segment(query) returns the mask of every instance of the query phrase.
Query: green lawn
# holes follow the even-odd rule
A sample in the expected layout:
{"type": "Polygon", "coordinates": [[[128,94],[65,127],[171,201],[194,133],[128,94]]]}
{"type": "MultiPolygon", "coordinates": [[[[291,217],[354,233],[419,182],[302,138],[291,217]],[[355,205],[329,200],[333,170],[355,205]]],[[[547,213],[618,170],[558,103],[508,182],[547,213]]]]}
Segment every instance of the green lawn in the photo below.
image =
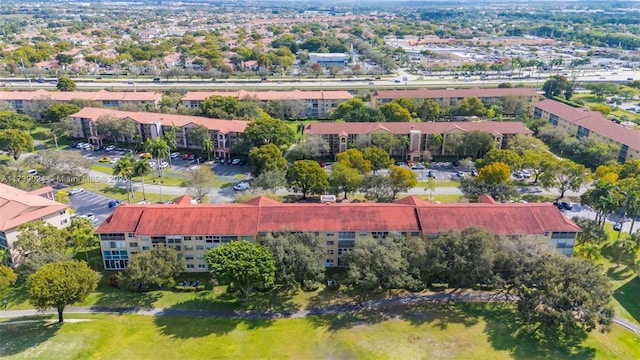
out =
{"type": "Polygon", "coordinates": [[[513,308],[487,304],[464,304],[446,305],[428,304],[423,306],[388,309],[383,316],[378,312],[362,312],[329,316],[273,320],[252,320],[167,316],[67,314],[65,323],[61,325],[45,322],[43,316],[12,320],[39,320],[21,324],[0,324],[0,355],[8,359],[454,359],[636,359],[640,357],[640,340],[616,325],[608,335],[593,331],[582,344],[574,346],[558,346],[526,335],[516,329],[513,308]]]}

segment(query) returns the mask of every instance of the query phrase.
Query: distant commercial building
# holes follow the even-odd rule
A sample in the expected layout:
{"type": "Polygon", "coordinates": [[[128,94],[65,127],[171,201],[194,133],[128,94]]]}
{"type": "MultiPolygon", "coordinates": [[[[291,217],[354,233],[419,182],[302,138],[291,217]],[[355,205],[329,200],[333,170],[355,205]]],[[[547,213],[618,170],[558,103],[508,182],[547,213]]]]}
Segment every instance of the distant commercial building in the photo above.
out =
{"type": "Polygon", "coordinates": [[[431,239],[442,231],[463,229],[472,226],[482,226],[497,235],[510,237],[529,236],[532,240],[550,243],[559,252],[566,255],[572,254],[576,238],[581,229],[568,219],[551,203],[524,204],[520,203],[502,204],[485,195],[480,198],[481,203],[461,204],[454,203],[436,204],[410,196],[391,203],[280,203],[262,196],[241,204],[213,204],[189,205],[187,199],[181,199],[177,205],[120,205],[109,218],[97,228],[105,269],[118,270],[125,269],[132,254],[148,251],[160,244],[173,247],[186,262],[185,272],[205,272],[209,270],[204,255],[206,250],[233,241],[248,241],[260,243],[268,233],[291,232],[312,233],[321,237],[325,252],[324,267],[343,266],[343,255],[352,250],[359,239],[366,237],[381,239],[392,236],[431,239]]]}
{"type": "Polygon", "coordinates": [[[10,249],[11,259],[13,264],[18,264],[21,260],[18,254],[12,250],[12,246],[20,233],[17,229],[19,226],[35,220],[41,220],[58,228],[64,228],[70,225],[70,221],[69,206],[65,204],[54,201],[53,188],[48,186],[28,192],[0,183],[0,248],[10,249]]]}
{"type": "Polygon", "coordinates": [[[188,129],[196,125],[202,125],[208,129],[214,143],[214,151],[215,157],[230,158],[231,146],[238,142],[249,121],[214,119],[204,117],[170,114],[120,111],[111,109],[86,107],[69,117],[78,123],[78,132],[75,137],[84,138],[91,143],[102,146],[107,137],[105,134],[99,134],[95,124],[102,116],[110,116],[123,119],[130,119],[137,124],[139,137],[143,141],[149,138],[153,139],[162,135],[173,127],[177,127],[176,140],[178,148],[186,148],[201,149],[201,145],[189,141],[187,134],[188,129]]]}
{"type": "Polygon", "coordinates": [[[202,101],[213,96],[234,97],[241,99],[254,99],[261,102],[274,101],[297,101],[301,102],[304,109],[304,116],[310,118],[325,118],[329,117],[329,111],[344,101],[350,100],[353,96],[347,91],[302,91],[298,90],[288,91],[242,91],[224,92],[220,91],[214,92],[189,92],[181,99],[183,107],[198,108],[202,101]]]}
{"type": "Polygon", "coordinates": [[[375,134],[393,134],[403,139],[401,148],[392,150],[393,156],[402,153],[407,161],[414,162],[423,161],[428,153],[432,155],[453,155],[454,148],[448,145],[455,136],[471,131],[479,131],[491,134],[494,138],[497,148],[504,148],[510,138],[518,134],[531,135],[532,131],[527,128],[520,122],[503,122],[479,121],[477,122],[419,122],[415,123],[385,122],[309,123],[305,128],[305,134],[307,138],[316,136],[321,138],[329,144],[331,154],[336,154],[347,150],[351,145],[360,144],[366,139],[375,134]],[[431,136],[435,134],[441,135],[442,143],[435,142],[431,136]]]}
{"type": "Polygon", "coordinates": [[[640,130],[635,130],[613,122],[607,119],[599,112],[588,110],[590,109],[576,108],[551,99],[547,99],[532,105],[531,114],[534,119],[542,119],[548,122],[554,126],[565,130],[568,134],[576,136],[576,138],[587,138],[610,144],[614,144],[620,146],[620,151],[617,158],[618,162],[623,163],[628,160],[636,160],[640,159],[640,130]]]}
{"type": "Polygon", "coordinates": [[[343,53],[309,53],[309,61],[313,63],[317,63],[321,65],[326,68],[329,68],[334,66],[343,67],[348,66],[349,58],[349,54],[343,53]]]}

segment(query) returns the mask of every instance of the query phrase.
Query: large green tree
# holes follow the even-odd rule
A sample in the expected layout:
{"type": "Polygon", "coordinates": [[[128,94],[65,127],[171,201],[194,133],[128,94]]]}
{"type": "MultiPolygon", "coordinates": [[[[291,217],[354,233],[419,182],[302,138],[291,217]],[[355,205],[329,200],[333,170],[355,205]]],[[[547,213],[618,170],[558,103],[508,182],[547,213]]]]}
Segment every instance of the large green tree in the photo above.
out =
{"type": "Polygon", "coordinates": [[[357,170],[360,174],[365,175],[371,171],[372,165],[371,161],[365,158],[362,152],[356,149],[349,149],[345,151],[337,154],[336,157],[337,162],[344,162],[348,166],[353,168],[357,170]]]}
{"type": "Polygon", "coordinates": [[[589,181],[590,177],[590,171],[585,166],[576,163],[570,160],[559,160],[541,175],[540,179],[542,186],[546,189],[558,189],[560,193],[560,198],[564,197],[566,191],[570,190],[575,191],[579,191],[582,185],[589,181]]]}
{"type": "Polygon", "coordinates": [[[402,252],[402,242],[398,239],[389,238],[380,240],[371,238],[360,238],[354,245],[353,250],[344,254],[344,263],[348,266],[347,281],[354,287],[365,290],[393,289],[404,288],[410,280],[408,269],[409,265],[402,252]]]}
{"type": "Polygon", "coordinates": [[[274,144],[280,148],[288,147],[290,145],[295,141],[295,131],[288,126],[283,120],[272,118],[268,116],[263,116],[250,122],[247,127],[243,135],[244,139],[249,141],[255,146],[259,146],[267,144],[274,144]]]}
{"type": "Polygon", "coordinates": [[[0,262],[0,297],[3,293],[3,292],[16,283],[17,279],[17,275],[11,267],[5,265],[0,262]]]}
{"type": "Polygon", "coordinates": [[[519,279],[520,286],[515,290],[518,297],[518,314],[521,320],[528,328],[539,336],[554,342],[570,343],[576,338],[580,339],[582,334],[586,331],[590,331],[600,325],[606,325],[610,323],[613,312],[609,307],[611,299],[611,289],[608,279],[599,266],[578,258],[572,258],[556,255],[547,255],[538,259],[519,279]]]}
{"type": "Polygon", "coordinates": [[[95,228],[90,219],[80,217],[76,217],[72,219],[70,227],[67,230],[69,238],[69,245],[74,249],[74,253],[77,253],[80,249],[84,250],[86,261],[89,263],[88,253],[90,248],[93,248],[99,245],[99,241],[97,236],[95,233],[95,228]]]}
{"type": "Polygon", "coordinates": [[[550,80],[545,81],[542,88],[546,97],[551,97],[558,96],[564,92],[567,88],[569,86],[569,82],[565,76],[559,75],[554,75],[550,80]]]}
{"type": "Polygon", "coordinates": [[[344,192],[344,199],[347,199],[347,194],[356,190],[361,186],[362,181],[362,177],[355,168],[351,167],[346,161],[339,161],[333,165],[331,174],[329,177],[329,185],[336,193],[340,192],[344,192]]]}
{"type": "Polygon", "coordinates": [[[62,103],[54,103],[49,106],[44,112],[43,117],[46,121],[51,122],[57,122],[64,118],[65,118],[79,111],[81,109],[77,106],[72,104],[66,103],[60,102],[62,103]]]}
{"type": "Polygon", "coordinates": [[[399,104],[395,102],[390,102],[379,107],[380,111],[385,117],[386,121],[393,122],[408,122],[412,121],[412,117],[410,112],[399,104]]]}
{"type": "Polygon", "coordinates": [[[196,145],[201,147],[205,147],[205,143],[211,136],[208,129],[204,125],[197,124],[190,127],[186,129],[186,138],[189,145],[196,145]]]}
{"type": "Polygon", "coordinates": [[[212,276],[218,281],[229,284],[235,288],[239,289],[246,298],[254,287],[267,287],[274,284],[276,268],[274,257],[270,250],[264,246],[245,241],[234,241],[220,246],[209,249],[205,254],[206,261],[209,265],[212,276]]]}
{"type": "Polygon", "coordinates": [[[127,265],[127,269],[117,275],[118,282],[121,286],[130,290],[143,291],[165,287],[172,287],[175,283],[175,279],[184,269],[184,261],[180,259],[176,250],[169,246],[164,246],[156,246],[149,251],[145,251],[132,255],[127,265]]]}
{"type": "Polygon", "coordinates": [[[306,199],[306,195],[310,193],[321,194],[327,190],[329,186],[327,173],[316,161],[310,160],[298,160],[291,165],[287,171],[286,176],[287,185],[296,192],[302,192],[302,199],[306,199]]]}
{"type": "Polygon", "coordinates": [[[249,163],[253,168],[253,175],[257,177],[264,171],[286,171],[287,167],[287,162],[283,155],[281,150],[274,144],[267,144],[259,147],[255,147],[249,151],[249,163]]]}
{"type": "Polygon", "coordinates": [[[204,165],[190,171],[187,179],[188,193],[194,197],[194,199],[201,203],[204,201],[206,196],[214,189],[215,185],[215,175],[209,166],[204,165]]]}
{"type": "Polygon", "coordinates": [[[6,129],[8,130],[0,130],[0,151],[5,151],[15,159],[17,160],[22,153],[28,152],[32,150],[34,146],[34,142],[32,136],[24,130],[6,129]]]}
{"type": "Polygon", "coordinates": [[[29,259],[37,254],[56,253],[63,253],[65,250],[65,240],[67,237],[67,229],[59,229],[51,224],[47,223],[42,220],[36,220],[20,225],[17,229],[19,232],[16,242],[13,244],[13,248],[19,252],[23,256],[29,255],[29,259]]]}
{"type": "Polygon", "coordinates": [[[509,150],[496,149],[494,148],[487,152],[484,157],[476,161],[476,166],[480,169],[485,166],[489,165],[496,162],[501,162],[508,165],[511,171],[517,170],[521,168],[523,162],[521,157],[515,151],[509,150]]]}
{"type": "Polygon", "coordinates": [[[463,99],[460,104],[456,112],[458,115],[471,116],[475,116],[479,117],[483,116],[487,113],[487,109],[479,98],[475,97],[469,97],[463,99]]]}
{"type": "Polygon", "coordinates": [[[89,294],[96,289],[99,278],[99,274],[88,267],[86,263],[82,261],[66,261],[50,263],[41,268],[35,273],[29,276],[27,280],[27,286],[29,301],[36,309],[44,311],[50,308],[55,308],[58,312],[58,320],[61,324],[64,321],[63,312],[66,306],[84,301],[89,294]]]}
{"type": "Polygon", "coordinates": [[[492,135],[488,133],[480,131],[471,131],[464,134],[464,137],[460,146],[462,148],[458,152],[465,155],[471,155],[474,161],[479,158],[484,157],[486,153],[492,149],[495,145],[495,141],[492,135]]]}
{"type": "Polygon", "coordinates": [[[362,152],[364,159],[369,161],[371,164],[371,168],[375,174],[377,170],[388,168],[389,166],[393,165],[394,161],[385,150],[379,147],[366,147],[362,152]]]}
{"type": "Polygon", "coordinates": [[[390,187],[392,194],[392,199],[395,199],[396,195],[400,192],[405,192],[414,187],[418,184],[417,175],[415,172],[403,167],[392,165],[389,169],[388,177],[390,181],[390,187]]]}
{"type": "Polygon", "coordinates": [[[0,130],[10,129],[28,131],[33,129],[35,125],[35,121],[31,116],[24,114],[19,114],[13,111],[0,111],[0,130]]]}
{"type": "Polygon", "coordinates": [[[325,258],[325,251],[323,240],[318,236],[311,233],[292,233],[284,232],[282,233],[268,234],[261,243],[271,251],[275,262],[276,270],[275,281],[288,287],[295,288],[304,286],[305,281],[309,281],[313,282],[320,281],[324,278],[324,271],[323,262],[325,258]]]}
{"type": "Polygon", "coordinates": [[[76,89],[76,85],[74,81],[70,78],[65,76],[61,76],[58,80],[56,87],[59,91],[68,92],[77,90],[76,89]]]}

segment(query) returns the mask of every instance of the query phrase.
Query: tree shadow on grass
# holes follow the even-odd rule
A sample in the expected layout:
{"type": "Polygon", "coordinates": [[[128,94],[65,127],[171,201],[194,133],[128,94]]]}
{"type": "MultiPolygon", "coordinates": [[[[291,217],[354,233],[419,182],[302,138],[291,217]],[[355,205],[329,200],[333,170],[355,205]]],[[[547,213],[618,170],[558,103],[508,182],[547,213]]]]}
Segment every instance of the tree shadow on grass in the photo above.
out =
{"type": "Polygon", "coordinates": [[[514,359],[531,359],[535,358],[546,359],[562,359],[583,360],[595,358],[596,349],[590,347],[586,347],[581,344],[587,337],[587,332],[583,331],[570,338],[560,339],[556,337],[543,337],[529,329],[520,322],[512,304],[468,304],[470,313],[475,313],[486,321],[485,332],[492,347],[497,350],[508,351],[514,359]]]}
{"type": "Polygon", "coordinates": [[[126,290],[114,288],[103,288],[92,307],[93,308],[118,308],[129,309],[133,311],[138,310],[146,310],[154,308],[154,304],[163,296],[160,292],[131,292],[126,290]]]}
{"type": "Polygon", "coordinates": [[[614,297],[620,304],[636,321],[640,323],[640,302],[637,300],[640,296],[640,277],[636,277],[617,289],[614,293],[614,297]]]}
{"type": "Polygon", "coordinates": [[[27,350],[35,348],[53,337],[63,324],[49,322],[51,315],[45,315],[41,316],[34,316],[9,319],[9,323],[0,323],[0,357],[20,354],[27,350]]]}
{"type": "Polygon", "coordinates": [[[7,305],[9,309],[14,306],[28,302],[28,293],[26,285],[26,277],[21,276],[15,285],[9,288],[9,290],[4,293],[0,299],[1,300],[7,300],[7,305]]]}
{"type": "Polygon", "coordinates": [[[628,266],[621,266],[617,267],[613,266],[608,269],[606,274],[611,280],[618,281],[627,279],[630,277],[634,276],[636,272],[635,271],[632,267],[628,266]]]}

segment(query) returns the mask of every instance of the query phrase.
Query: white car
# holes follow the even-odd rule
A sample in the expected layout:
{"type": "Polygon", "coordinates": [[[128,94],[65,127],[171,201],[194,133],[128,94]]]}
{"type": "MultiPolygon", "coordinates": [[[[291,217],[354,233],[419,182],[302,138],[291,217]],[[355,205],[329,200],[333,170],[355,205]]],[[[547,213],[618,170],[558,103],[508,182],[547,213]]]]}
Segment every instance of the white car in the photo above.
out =
{"type": "Polygon", "coordinates": [[[193,165],[188,168],[190,170],[195,170],[201,167],[198,165],[193,165]]]}
{"type": "Polygon", "coordinates": [[[111,164],[116,164],[119,160],[119,158],[112,158],[110,161],[111,164]]]}
{"type": "Polygon", "coordinates": [[[115,145],[110,145],[106,147],[105,150],[105,151],[110,152],[115,150],[116,149],[115,145]]]}
{"type": "Polygon", "coordinates": [[[240,159],[236,158],[237,159],[233,159],[231,163],[233,165],[238,165],[241,161],[240,159]]]}
{"type": "Polygon", "coordinates": [[[72,189],[68,191],[68,195],[73,195],[78,194],[84,192],[84,189],[82,188],[75,188],[73,189],[72,189]]]}
{"type": "Polygon", "coordinates": [[[233,186],[234,191],[239,191],[248,190],[250,187],[249,183],[245,182],[240,182],[236,184],[233,186]]]}
{"type": "Polygon", "coordinates": [[[155,161],[149,161],[148,163],[151,168],[156,168],[157,164],[155,161]]]}
{"type": "Polygon", "coordinates": [[[174,152],[170,154],[170,156],[173,160],[174,159],[180,156],[180,153],[178,152],[174,152]]]}
{"type": "Polygon", "coordinates": [[[164,169],[168,167],[169,166],[168,162],[164,162],[164,161],[160,163],[160,169],[164,169]]]}

